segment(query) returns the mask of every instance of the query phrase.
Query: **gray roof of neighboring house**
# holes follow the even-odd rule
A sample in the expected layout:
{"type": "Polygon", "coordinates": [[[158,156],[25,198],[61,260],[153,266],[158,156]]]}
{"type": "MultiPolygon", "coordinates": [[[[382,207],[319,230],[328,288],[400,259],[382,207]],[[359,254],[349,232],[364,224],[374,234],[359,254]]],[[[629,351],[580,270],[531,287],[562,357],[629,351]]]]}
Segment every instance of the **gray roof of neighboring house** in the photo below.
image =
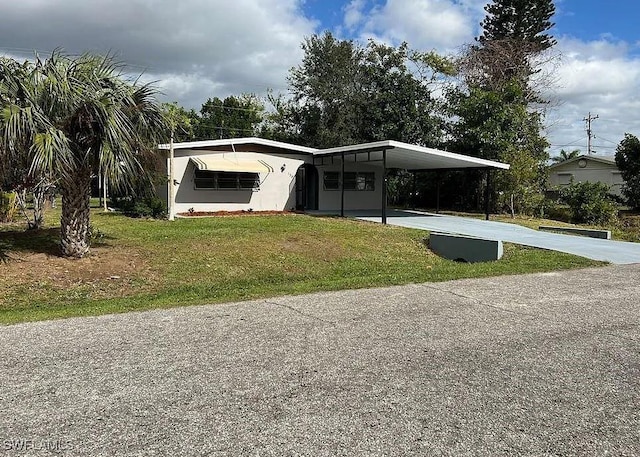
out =
{"type": "Polygon", "coordinates": [[[554,164],[549,167],[551,169],[577,162],[582,159],[584,159],[609,165],[616,165],[614,157],[608,156],[601,156],[597,157],[592,155],[580,155],[580,156],[560,162],[554,164]]]}

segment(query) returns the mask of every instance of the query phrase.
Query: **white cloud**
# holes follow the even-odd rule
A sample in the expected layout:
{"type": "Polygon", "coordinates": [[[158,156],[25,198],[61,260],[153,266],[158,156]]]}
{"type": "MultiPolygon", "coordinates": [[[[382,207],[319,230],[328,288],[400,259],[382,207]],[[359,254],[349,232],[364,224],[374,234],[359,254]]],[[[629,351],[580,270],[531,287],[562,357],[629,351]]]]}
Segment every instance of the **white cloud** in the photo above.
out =
{"type": "Polygon", "coordinates": [[[365,37],[373,36],[387,42],[395,43],[406,41],[415,49],[429,49],[450,50],[472,40],[476,31],[477,13],[476,8],[478,1],[455,2],[450,0],[387,0],[383,6],[375,6],[368,11],[366,20],[362,21],[361,35],[365,37]]]}
{"type": "Polygon", "coordinates": [[[615,42],[601,39],[585,42],[569,38],[560,38],[558,46],[562,53],[562,60],[557,72],[558,82],[553,95],[561,104],[549,114],[549,133],[552,144],[552,151],[578,148],[586,152],[587,137],[583,119],[591,113],[600,117],[591,125],[595,135],[594,148],[599,155],[612,155],[618,142],[623,138],[624,133],[640,134],[640,118],[638,114],[640,107],[640,58],[632,56],[632,46],[624,42],[615,42]]]}
{"type": "Polygon", "coordinates": [[[22,0],[18,2],[0,2],[0,11],[4,26],[0,30],[0,44],[6,51],[14,54],[19,50],[38,50],[45,53],[58,46],[73,54],[85,51],[114,52],[135,71],[144,71],[152,76],[162,76],[162,85],[168,99],[177,99],[183,104],[199,107],[207,97],[247,91],[262,93],[268,88],[284,89],[287,70],[298,63],[302,55],[300,45],[304,37],[315,32],[317,24],[303,16],[301,9],[301,0],[183,0],[91,0],[22,0]]]}
{"type": "Polygon", "coordinates": [[[365,0],[351,0],[344,8],[344,23],[345,27],[349,30],[354,30],[354,28],[360,25],[364,18],[364,9],[366,4],[365,0]]]}

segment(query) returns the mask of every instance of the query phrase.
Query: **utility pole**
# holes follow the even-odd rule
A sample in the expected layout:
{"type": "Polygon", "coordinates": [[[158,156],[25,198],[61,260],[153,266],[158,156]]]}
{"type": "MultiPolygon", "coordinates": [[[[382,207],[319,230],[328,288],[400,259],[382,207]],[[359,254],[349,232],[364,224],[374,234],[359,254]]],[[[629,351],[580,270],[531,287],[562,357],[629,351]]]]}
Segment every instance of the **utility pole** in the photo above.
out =
{"type": "Polygon", "coordinates": [[[592,137],[595,137],[592,133],[591,124],[592,121],[598,119],[599,117],[598,115],[592,116],[590,112],[589,111],[588,117],[587,117],[583,119],[587,124],[588,147],[588,155],[591,155],[592,151],[592,137]]]}

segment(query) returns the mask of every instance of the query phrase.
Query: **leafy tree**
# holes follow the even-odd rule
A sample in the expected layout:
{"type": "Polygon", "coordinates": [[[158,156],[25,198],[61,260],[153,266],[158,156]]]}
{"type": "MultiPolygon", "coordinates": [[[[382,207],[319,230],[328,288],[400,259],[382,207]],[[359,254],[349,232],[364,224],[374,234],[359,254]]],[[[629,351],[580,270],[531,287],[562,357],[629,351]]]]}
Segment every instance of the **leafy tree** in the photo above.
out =
{"type": "Polygon", "coordinates": [[[424,68],[431,62],[423,55],[410,53],[407,43],[402,44],[397,48],[378,43],[371,40],[363,51],[363,58],[359,65],[359,84],[362,92],[357,136],[359,141],[373,141],[389,139],[413,143],[435,145],[439,143],[441,135],[441,123],[434,115],[435,103],[428,85],[421,79],[416,78],[415,74],[409,70],[407,63],[413,62],[412,58],[418,59],[423,58],[420,62],[424,68]]]}
{"type": "Polygon", "coordinates": [[[616,218],[617,214],[617,207],[608,185],[601,182],[573,182],[568,186],[562,188],[560,192],[560,201],[568,205],[571,212],[572,222],[592,224],[605,224],[610,222],[616,218]]]}
{"type": "Polygon", "coordinates": [[[176,102],[168,103],[164,102],[161,106],[164,116],[167,121],[170,130],[173,134],[175,142],[186,142],[195,140],[195,128],[199,120],[197,113],[193,109],[188,111],[176,102]]]}
{"type": "Polygon", "coordinates": [[[525,51],[534,52],[540,52],[550,48],[556,44],[556,40],[547,33],[554,25],[550,20],[555,13],[555,6],[553,0],[494,0],[483,8],[488,13],[481,23],[483,34],[476,40],[483,45],[492,41],[507,39],[515,39],[519,41],[525,41],[533,46],[525,51]]]}
{"type": "MultiPolygon", "coordinates": [[[[481,158],[509,163],[512,168],[498,172],[494,183],[497,191],[492,200],[496,205],[496,209],[508,208],[512,215],[516,213],[532,214],[539,210],[545,185],[546,175],[545,163],[548,157],[545,151],[549,143],[539,134],[542,127],[542,117],[536,112],[530,112],[522,101],[523,95],[522,88],[516,83],[502,87],[502,91],[490,91],[477,87],[468,88],[468,94],[456,89],[450,95],[452,114],[457,120],[451,127],[450,149],[481,158]]],[[[485,184],[479,173],[465,175],[467,181],[460,184],[460,188],[475,187],[477,194],[483,194],[485,184]]],[[[479,195],[473,200],[477,202],[483,201],[479,195]]]]}
{"type": "MultiPolygon", "coordinates": [[[[15,205],[26,219],[28,229],[38,229],[44,224],[44,214],[46,198],[52,193],[55,187],[50,175],[45,173],[40,170],[32,168],[29,156],[28,144],[15,141],[8,147],[4,147],[0,153],[0,189],[10,190],[14,196],[15,205]],[[31,199],[31,205],[27,204],[31,199]]],[[[16,82],[29,79],[30,69],[28,62],[20,63],[10,59],[2,58],[0,64],[5,70],[0,73],[0,107],[7,106],[17,101],[16,94],[16,82]]]]}
{"type": "Polygon", "coordinates": [[[166,132],[166,125],[159,106],[154,99],[155,91],[151,86],[132,83],[122,78],[121,69],[110,56],[102,57],[86,54],[74,59],[55,51],[48,59],[24,64],[25,72],[17,73],[10,59],[0,63],[0,80],[5,82],[0,88],[3,103],[0,121],[1,150],[9,151],[23,144],[28,152],[32,169],[51,174],[58,181],[62,196],[61,237],[61,251],[64,256],[80,258],[87,254],[90,244],[90,212],[89,203],[91,175],[99,169],[106,171],[111,182],[126,186],[131,177],[142,174],[139,158],[143,150],[153,150],[166,132]]]}
{"type": "Polygon", "coordinates": [[[240,96],[230,96],[222,100],[217,97],[208,99],[201,107],[200,114],[194,123],[195,140],[204,140],[220,138],[230,138],[251,136],[257,133],[259,124],[263,121],[265,107],[258,97],[252,94],[244,94],[240,96]]]}
{"type": "Polygon", "coordinates": [[[483,32],[476,40],[480,45],[472,46],[467,57],[469,66],[475,66],[484,82],[496,87],[506,82],[518,81],[522,86],[530,91],[527,95],[533,100],[540,95],[531,90],[531,75],[540,71],[540,69],[532,68],[533,60],[542,53],[555,45],[556,41],[548,32],[555,25],[550,21],[555,12],[554,0],[494,0],[485,6],[486,15],[481,24],[483,32]]]}
{"type": "Polygon", "coordinates": [[[359,64],[362,58],[362,51],[353,41],[337,40],[331,33],[327,32],[321,36],[313,35],[302,43],[304,55],[301,65],[291,70],[288,78],[290,89],[293,94],[293,103],[289,108],[289,113],[297,130],[300,142],[315,147],[330,147],[357,142],[358,108],[362,103],[360,99],[363,95],[359,88],[359,64]]]}
{"type": "Polygon", "coordinates": [[[579,149],[575,149],[569,152],[563,149],[562,148],[558,156],[551,157],[551,161],[554,163],[559,163],[579,157],[581,155],[581,151],[579,149]]]}
{"type": "Polygon", "coordinates": [[[626,133],[624,138],[617,147],[615,156],[616,166],[620,169],[622,178],[626,182],[622,188],[622,193],[627,199],[629,205],[636,209],[640,209],[640,141],[636,136],[626,133]]]}
{"type": "Polygon", "coordinates": [[[409,50],[406,43],[396,48],[371,41],[364,47],[351,41],[336,39],[328,32],[320,36],[316,35],[306,39],[302,45],[305,54],[301,65],[290,70],[289,83],[293,96],[292,100],[272,99],[275,103],[276,115],[270,117],[269,132],[305,144],[317,147],[328,147],[384,139],[389,139],[433,145],[438,141],[441,133],[441,121],[434,116],[436,103],[432,97],[429,84],[439,72],[451,71],[451,64],[433,53],[416,53],[409,50]]]}
{"type": "MultiPolygon", "coordinates": [[[[530,213],[537,210],[543,199],[548,143],[542,135],[543,113],[534,106],[542,100],[539,92],[532,87],[532,75],[540,69],[535,66],[536,57],[556,43],[548,32],[553,25],[550,20],[555,8],[552,0],[494,0],[485,7],[487,15],[481,24],[483,32],[461,57],[458,62],[462,84],[448,93],[450,114],[454,121],[449,132],[453,150],[488,159],[503,161],[513,165],[509,171],[498,173],[496,189],[493,200],[501,207],[508,207],[512,213],[519,212],[530,213]]],[[[485,184],[478,174],[467,174],[467,180],[460,187],[474,187],[480,195],[485,184]]]]}

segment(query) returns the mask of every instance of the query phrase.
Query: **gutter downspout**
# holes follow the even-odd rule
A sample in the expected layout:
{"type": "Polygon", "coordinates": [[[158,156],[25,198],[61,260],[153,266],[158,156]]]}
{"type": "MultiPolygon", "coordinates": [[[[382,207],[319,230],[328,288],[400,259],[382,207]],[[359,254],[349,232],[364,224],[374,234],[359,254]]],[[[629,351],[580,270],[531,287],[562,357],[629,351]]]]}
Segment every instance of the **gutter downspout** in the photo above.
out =
{"type": "Polygon", "coordinates": [[[175,190],[174,167],[174,134],[172,129],[170,140],[169,157],[169,189],[168,202],[168,221],[175,221],[175,190]]]}

